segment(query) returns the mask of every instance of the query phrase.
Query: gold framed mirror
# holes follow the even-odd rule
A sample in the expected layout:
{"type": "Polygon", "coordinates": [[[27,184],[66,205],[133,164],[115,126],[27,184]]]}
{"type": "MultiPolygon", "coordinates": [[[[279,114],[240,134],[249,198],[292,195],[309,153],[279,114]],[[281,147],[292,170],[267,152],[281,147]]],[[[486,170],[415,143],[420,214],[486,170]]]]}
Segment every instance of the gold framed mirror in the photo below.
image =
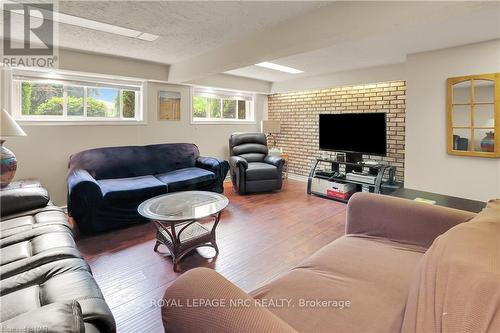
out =
{"type": "Polygon", "coordinates": [[[464,156],[491,157],[492,158],[500,157],[500,112],[499,108],[500,94],[500,73],[493,73],[491,74],[471,75],[467,76],[448,78],[447,83],[447,148],[448,154],[464,156]]]}

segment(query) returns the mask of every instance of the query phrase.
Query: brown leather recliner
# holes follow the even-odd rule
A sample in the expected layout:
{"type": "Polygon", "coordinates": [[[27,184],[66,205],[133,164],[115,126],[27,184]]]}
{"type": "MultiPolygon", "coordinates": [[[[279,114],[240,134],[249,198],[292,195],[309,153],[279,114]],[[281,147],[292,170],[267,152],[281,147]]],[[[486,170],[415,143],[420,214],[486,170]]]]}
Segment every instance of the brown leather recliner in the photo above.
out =
{"type": "Polygon", "coordinates": [[[263,192],[267,192],[281,189],[282,185],[282,175],[284,160],[279,156],[268,155],[267,139],[264,133],[233,133],[229,139],[230,161],[229,159],[231,177],[234,187],[238,193],[242,194],[263,192]]]}

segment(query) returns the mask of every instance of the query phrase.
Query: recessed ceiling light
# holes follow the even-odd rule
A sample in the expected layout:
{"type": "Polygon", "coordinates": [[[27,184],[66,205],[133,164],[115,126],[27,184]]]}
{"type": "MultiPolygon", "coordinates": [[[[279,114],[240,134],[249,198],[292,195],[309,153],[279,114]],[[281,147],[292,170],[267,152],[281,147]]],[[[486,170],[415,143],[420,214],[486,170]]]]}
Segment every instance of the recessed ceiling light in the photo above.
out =
{"type": "Polygon", "coordinates": [[[290,67],[277,64],[269,62],[263,62],[255,64],[257,66],[275,70],[285,72],[291,74],[296,74],[303,73],[303,71],[290,67]]]}
{"type": "Polygon", "coordinates": [[[151,42],[160,37],[157,35],[152,34],[148,33],[142,33],[138,36],[136,37],[139,39],[149,41],[151,42]]]}
{"type": "MultiPolygon", "coordinates": [[[[127,37],[135,38],[151,42],[159,38],[159,36],[152,34],[111,24],[96,21],[62,13],[54,12],[53,15],[53,21],[56,22],[80,27],[114,34],[127,37]]],[[[43,19],[43,13],[47,10],[32,6],[28,6],[35,10],[30,10],[29,16],[43,19]]],[[[13,12],[17,14],[24,15],[24,11],[20,10],[14,10],[13,12]]],[[[9,1],[4,1],[8,3],[14,3],[9,1]]]]}

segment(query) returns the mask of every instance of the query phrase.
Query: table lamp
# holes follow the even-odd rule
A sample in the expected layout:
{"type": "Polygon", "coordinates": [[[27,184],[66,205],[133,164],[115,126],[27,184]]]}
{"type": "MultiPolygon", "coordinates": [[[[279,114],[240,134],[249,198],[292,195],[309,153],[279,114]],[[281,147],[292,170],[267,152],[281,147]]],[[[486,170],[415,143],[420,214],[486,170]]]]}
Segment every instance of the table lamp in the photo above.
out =
{"type": "Polygon", "coordinates": [[[492,118],[487,120],[486,126],[487,128],[491,128],[491,131],[485,133],[485,137],[482,139],[480,143],[481,151],[486,152],[494,152],[495,150],[495,140],[494,135],[495,135],[494,131],[495,125],[495,120],[492,118]]]}
{"type": "Polygon", "coordinates": [[[14,177],[17,167],[17,161],[15,155],[8,149],[3,145],[5,141],[4,138],[7,137],[22,136],[26,136],[26,134],[23,130],[9,114],[5,109],[2,109],[0,119],[0,125],[1,129],[0,134],[1,156],[1,181],[0,188],[7,187],[14,177]]]}
{"type": "Polygon", "coordinates": [[[276,139],[274,135],[275,134],[279,134],[281,130],[281,125],[280,121],[274,120],[262,120],[261,125],[261,132],[267,134],[268,138],[272,138],[273,140],[273,147],[277,146],[276,145],[276,139]]]}

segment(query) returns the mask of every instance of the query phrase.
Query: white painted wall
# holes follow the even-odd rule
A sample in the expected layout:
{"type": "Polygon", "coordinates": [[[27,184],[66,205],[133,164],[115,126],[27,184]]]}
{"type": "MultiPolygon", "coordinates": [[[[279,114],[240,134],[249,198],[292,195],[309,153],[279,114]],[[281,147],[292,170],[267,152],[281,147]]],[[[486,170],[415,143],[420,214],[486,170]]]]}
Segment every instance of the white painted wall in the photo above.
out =
{"type": "MultiPolygon", "coordinates": [[[[202,155],[223,158],[228,158],[228,139],[231,132],[244,131],[259,131],[262,114],[267,107],[267,95],[256,95],[255,109],[256,119],[255,124],[241,124],[191,125],[190,120],[190,87],[154,82],[147,82],[147,125],[117,125],[113,126],[105,125],[21,125],[28,136],[8,138],[5,145],[16,154],[18,161],[18,167],[16,179],[29,178],[35,178],[40,179],[43,185],[48,188],[52,199],[58,205],[66,205],[66,179],[68,159],[70,155],[85,149],[108,146],[135,145],[175,142],[188,142],[197,144],[202,155]],[[159,90],[181,91],[181,121],[159,121],[157,113],[157,98],[159,90]]],[[[95,73],[95,67],[86,67],[95,73]]],[[[112,71],[117,74],[116,68],[112,71]]]]}
{"type": "Polygon", "coordinates": [[[485,201],[492,198],[500,198],[500,159],[455,156],[446,154],[446,78],[474,74],[500,72],[500,40],[481,43],[431,52],[409,55],[406,65],[407,94],[406,131],[405,186],[411,188],[478,200],[485,201]]]}

